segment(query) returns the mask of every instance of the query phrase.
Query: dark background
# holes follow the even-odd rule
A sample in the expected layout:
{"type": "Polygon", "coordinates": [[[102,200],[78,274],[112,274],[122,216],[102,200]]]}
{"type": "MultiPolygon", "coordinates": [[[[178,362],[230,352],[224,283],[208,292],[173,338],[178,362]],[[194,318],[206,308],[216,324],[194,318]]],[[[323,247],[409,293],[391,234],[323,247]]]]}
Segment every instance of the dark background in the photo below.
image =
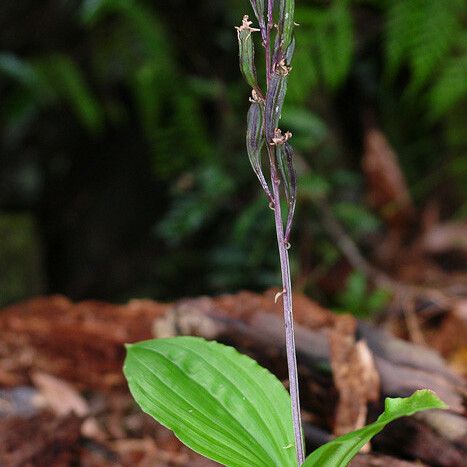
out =
{"type": "MultiPolygon", "coordinates": [[[[62,293],[74,299],[97,298],[121,302],[137,295],[163,299],[243,289],[261,290],[279,283],[273,219],[251,170],[244,146],[245,122],[249,90],[239,74],[235,27],[250,8],[248,1],[118,0],[1,0],[0,5],[0,306],[38,293],[62,293]]],[[[323,218],[337,221],[361,253],[388,273],[394,269],[396,251],[413,246],[429,222],[457,222],[467,215],[467,51],[466,4],[461,0],[323,1],[297,0],[297,50],[282,122],[294,133],[299,179],[299,200],[293,237],[292,262],[295,285],[330,305],[371,312],[385,305],[384,293],[369,286],[370,277],[350,266],[323,218]],[[371,130],[377,130],[395,157],[390,170],[401,169],[411,202],[395,204],[396,194],[375,202],[379,195],[361,167],[371,130]]],[[[437,259],[451,271],[463,266],[456,255],[437,259]]]]}

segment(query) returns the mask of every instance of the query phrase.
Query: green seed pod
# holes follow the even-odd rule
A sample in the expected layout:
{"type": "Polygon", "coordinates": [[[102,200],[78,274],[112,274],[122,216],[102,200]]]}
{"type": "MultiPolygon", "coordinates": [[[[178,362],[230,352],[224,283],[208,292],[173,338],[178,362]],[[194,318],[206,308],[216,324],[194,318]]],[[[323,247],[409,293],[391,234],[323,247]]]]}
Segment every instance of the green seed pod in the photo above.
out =
{"type": "Polygon", "coordinates": [[[294,25],[295,1],[293,0],[281,0],[280,7],[279,27],[281,40],[280,41],[280,46],[283,54],[286,55],[288,48],[292,41],[294,25]]]}
{"type": "Polygon", "coordinates": [[[294,154],[292,146],[286,141],[283,145],[278,145],[277,155],[282,181],[283,179],[284,190],[288,204],[288,216],[286,225],[285,238],[287,242],[289,239],[296,205],[297,195],[297,180],[296,173],[293,162],[294,154]]]}
{"type": "Polygon", "coordinates": [[[254,46],[252,36],[252,32],[260,31],[259,29],[251,28],[252,22],[248,20],[248,15],[244,15],[242,26],[236,27],[238,35],[240,67],[242,73],[247,83],[256,91],[259,96],[263,95],[257,83],[254,46]]]}
{"type": "Polygon", "coordinates": [[[249,159],[252,167],[262,187],[269,199],[273,199],[262,171],[262,150],[265,142],[264,133],[264,117],[263,104],[255,100],[253,100],[247,115],[247,126],[246,143],[249,159]]]}
{"type": "Polygon", "coordinates": [[[282,62],[274,68],[275,69],[271,76],[266,97],[265,112],[266,137],[268,144],[272,143],[275,136],[275,131],[278,127],[284,101],[287,89],[287,85],[289,68],[282,62]]]}

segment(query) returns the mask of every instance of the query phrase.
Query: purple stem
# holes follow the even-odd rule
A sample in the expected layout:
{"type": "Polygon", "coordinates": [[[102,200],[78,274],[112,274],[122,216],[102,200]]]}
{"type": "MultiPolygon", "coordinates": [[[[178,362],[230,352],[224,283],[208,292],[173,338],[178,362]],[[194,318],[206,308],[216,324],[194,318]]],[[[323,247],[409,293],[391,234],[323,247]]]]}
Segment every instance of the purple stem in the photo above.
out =
{"type": "MultiPolygon", "coordinates": [[[[288,241],[284,235],[284,228],[281,211],[280,198],[280,179],[276,164],[276,150],[274,146],[270,146],[270,142],[266,137],[266,143],[268,146],[273,195],[273,204],[276,230],[281,269],[283,289],[283,300],[287,358],[291,404],[292,418],[294,430],[297,464],[299,467],[305,461],[300,408],[298,374],[295,346],[292,298],[292,293],[290,267],[287,246],[288,241]]],[[[272,71],[271,54],[271,35],[274,24],[273,16],[274,0],[268,0],[268,13],[266,31],[266,40],[264,44],[266,52],[266,69],[267,85],[269,86],[272,71]]]]}
{"type": "Polygon", "coordinates": [[[271,34],[273,27],[273,16],[274,0],[268,0],[268,13],[266,31],[265,52],[266,50],[266,75],[267,83],[269,83],[272,69],[271,64],[271,34]]]}
{"type": "Polygon", "coordinates": [[[284,292],[283,296],[284,316],[286,340],[286,346],[291,403],[295,439],[296,453],[298,466],[302,465],[304,461],[304,451],[301,420],[298,377],[295,344],[293,315],[291,277],[288,251],[286,246],[287,242],[284,236],[284,230],[281,212],[280,197],[280,178],[276,167],[274,153],[275,149],[273,146],[270,151],[271,174],[274,202],[274,214],[281,268],[283,288],[284,292]]]}

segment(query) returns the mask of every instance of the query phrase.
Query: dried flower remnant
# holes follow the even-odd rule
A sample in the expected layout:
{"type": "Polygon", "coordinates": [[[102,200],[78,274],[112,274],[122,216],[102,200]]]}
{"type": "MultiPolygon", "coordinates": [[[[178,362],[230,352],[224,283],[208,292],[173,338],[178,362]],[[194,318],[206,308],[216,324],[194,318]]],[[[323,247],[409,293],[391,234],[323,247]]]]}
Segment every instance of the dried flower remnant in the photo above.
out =
{"type": "Polygon", "coordinates": [[[239,36],[243,31],[252,32],[258,32],[261,30],[256,28],[252,28],[251,25],[254,23],[251,21],[249,21],[249,16],[245,14],[242,21],[242,25],[234,28],[237,29],[239,36]]]}
{"type": "Polygon", "coordinates": [[[282,132],[279,128],[276,128],[274,132],[274,137],[272,138],[272,142],[269,144],[272,146],[276,146],[285,144],[292,136],[292,133],[288,131],[284,134],[282,132]]]}
{"type": "Polygon", "coordinates": [[[285,59],[281,59],[275,66],[274,69],[275,73],[276,73],[282,76],[287,76],[290,72],[292,69],[292,67],[287,65],[285,59]]]}

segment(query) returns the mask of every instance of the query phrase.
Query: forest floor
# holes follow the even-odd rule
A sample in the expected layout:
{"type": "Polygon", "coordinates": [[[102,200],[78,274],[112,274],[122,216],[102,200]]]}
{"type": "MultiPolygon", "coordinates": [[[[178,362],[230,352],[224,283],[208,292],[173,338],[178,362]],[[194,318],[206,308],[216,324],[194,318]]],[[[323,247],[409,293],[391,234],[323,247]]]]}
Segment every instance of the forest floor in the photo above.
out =
{"type": "MultiPolygon", "coordinates": [[[[123,306],[92,301],[73,303],[63,296],[41,297],[11,306],[0,312],[0,465],[4,467],[23,466],[205,466],[216,465],[185,448],[173,435],[139,410],[131,399],[121,371],[124,357],[124,343],[158,337],[178,335],[197,335],[231,344],[257,359],[287,384],[280,305],[274,303],[275,289],[261,295],[245,292],[213,298],[203,297],[170,303],[159,303],[148,300],[134,300],[123,306]]],[[[295,295],[295,312],[300,381],[303,401],[303,416],[308,449],[313,449],[333,436],[357,428],[378,414],[385,396],[406,396],[418,388],[431,388],[449,405],[450,410],[422,414],[396,422],[386,429],[353,461],[352,466],[403,466],[416,465],[467,466],[467,420],[464,408],[467,370],[467,300],[453,300],[433,312],[389,313],[374,326],[359,321],[350,315],[336,315],[303,295],[295,295]]]]}

